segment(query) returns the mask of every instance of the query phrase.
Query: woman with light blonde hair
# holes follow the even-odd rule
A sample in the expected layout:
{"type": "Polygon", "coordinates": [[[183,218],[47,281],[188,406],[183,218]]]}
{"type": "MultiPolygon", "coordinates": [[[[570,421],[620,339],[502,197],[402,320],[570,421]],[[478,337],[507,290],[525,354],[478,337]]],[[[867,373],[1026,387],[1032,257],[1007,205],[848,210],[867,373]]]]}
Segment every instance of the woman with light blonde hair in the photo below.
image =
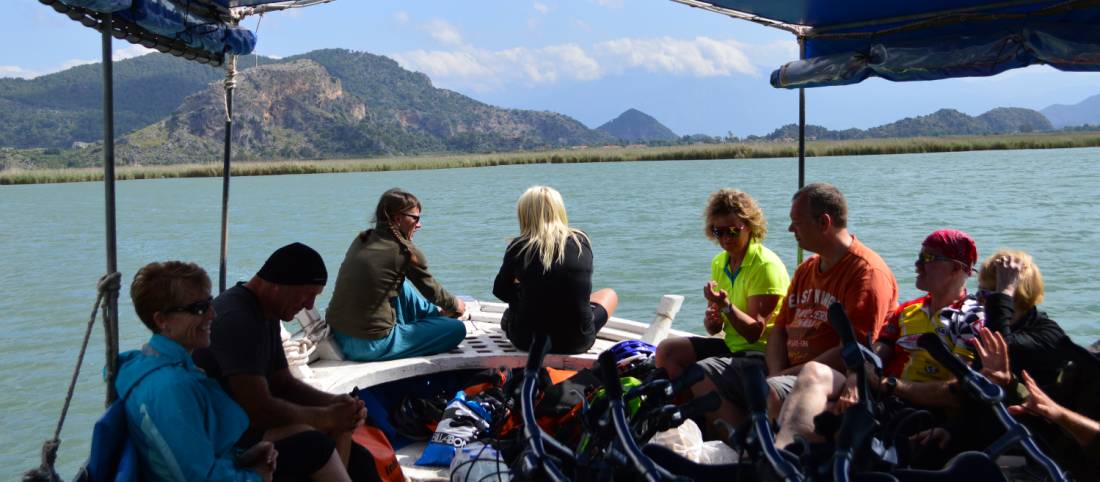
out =
{"type": "Polygon", "coordinates": [[[1067,336],[1058,324],[1037,308],[1044,296],[1044,285],[1040,269],[1028,253],[1018,250],[1000,249],[981,263],[978,280],[978,300],[984,304],[986,312],[985,325],[990,330],[1004,335],[1012,362],[1013,371],[1018,375],[1022,370],[1026,370],[1042,388],[1048,388],[1055,382],[1059,372],[1065,364],[1058,343],[1067,336]]]}
{"type": "Polygon", "coordinates": [[[582,231],[570,227],[564,203],[560,193],[548,186],[532,186],[517,201],[517,211],[520,233],[507,247],[503,262],[494,282],[493,294],[509,304],[502,321],[502,327],[513,344],[524,350],[529,349],[534,333],[543,332],[550,336],[552,353],[583,353],[593,345],[597,332],[602,328],[616,308],[618,296],[610,287],[593,292],[591,283],[593,254],[588,236],[582,231]]]}

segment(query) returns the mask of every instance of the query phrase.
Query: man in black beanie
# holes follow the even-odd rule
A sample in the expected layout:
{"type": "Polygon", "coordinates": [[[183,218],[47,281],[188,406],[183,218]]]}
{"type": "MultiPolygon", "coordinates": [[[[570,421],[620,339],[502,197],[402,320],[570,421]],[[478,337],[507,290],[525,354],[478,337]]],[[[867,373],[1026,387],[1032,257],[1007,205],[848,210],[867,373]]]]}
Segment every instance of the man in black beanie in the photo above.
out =
{"type": "Polygon", "coordinates": [[[281,321],[291,321],[302,309],[310,309],[327,282],[327,270],[319,253],[303,243],[293,243],[277,249],[249,282],[241,282],[217,296],[213,304],[217,316],[211,326],[211,346],[194,351],[193,360],[210,377],[218,380],[226,390],[247,412],[251,425],[237,446],[247,447],[261,440],[278,440],[306,429],[320,431],[327,435],[329,443],[293,445],[294,452],[309,451],[318,454],[288,453],[289,446],[280,451],[278,463],[281,470],[288,463],[302,465],[301,470],[306,474],[322,453],[331,453],[333,444],[346,465],[351,457],[355,459],[349,468],[353,480],[376,479],[378,474],[373,469],[373,458],[360,447],[352,451],[351,434],[366,416],[363,402],[349,395],[322,392],[298,380],[290,373],[281,340],[281,321]]]}

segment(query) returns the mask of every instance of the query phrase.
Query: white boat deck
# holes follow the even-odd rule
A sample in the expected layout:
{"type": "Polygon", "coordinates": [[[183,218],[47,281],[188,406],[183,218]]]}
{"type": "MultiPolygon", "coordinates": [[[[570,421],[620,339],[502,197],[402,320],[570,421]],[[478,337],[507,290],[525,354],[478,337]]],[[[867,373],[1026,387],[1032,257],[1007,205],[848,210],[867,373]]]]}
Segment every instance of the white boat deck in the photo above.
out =
{"type": "MultiPolygon", "coordinates": [[[[338,359],[339,355],[323,340],[317,345],[316,354],[303,356],[317,359],[304,366],[291,360],[292,369],[298,377],[318,389],[332,393],[347,393],[356,387],[364,388],[417,376],[461,370],[507,367],[513,368],[524,367],[528,355],[510,343],[501,329],[500,323],[506,304],[474,301],[467,302],[466,337],[458,347],[448,352],[435,355],[380,362],[357,362],[338,359]]],[[[543,366],[576,370],[590,367],[599,353],[624,339],[643,339],[655,344],[667,336],[688,336],[692,333],[669,329],[669,325],[679,309],[683,297],[667,295],[661,299],[653,325],[612,317],[598,334],[595,344],[587,353],[571,355],[549,354],[543,366]]],[[[398,450],[397,458],[407,479],[411,481],[436,481],[448,479],[449,471],[447,467],[424,467],[413,464],[425,447],[425,443],[415,443],[398,450]]],[[[288,344],[288,357],[292,357],[292,350],[288,344]]]]}

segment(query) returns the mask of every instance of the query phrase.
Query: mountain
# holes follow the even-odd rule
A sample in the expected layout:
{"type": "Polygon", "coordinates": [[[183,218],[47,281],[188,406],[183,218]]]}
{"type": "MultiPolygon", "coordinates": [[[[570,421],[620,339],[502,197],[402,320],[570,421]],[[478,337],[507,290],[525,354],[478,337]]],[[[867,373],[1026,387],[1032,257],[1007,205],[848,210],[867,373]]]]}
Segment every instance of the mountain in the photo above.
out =
{"type": "Polygon", "coordinates": [[[1039,111],[1048,118],[1055,128],[1060,128],[1068,126],[1095,125],[1100,125],[1100,94],[1090,97],[1077,104],[1072,105],[1054,104],[1039,111]]]}
{"type": "MultiPolygon", "coordinates": [[[[474,152],[507,151],[615,142],[610,135],[589,129],[576,120],[557,113],[496,108],[449,90],[435,88],[426,75],[405,70],[390,58],[359,52],[332,49],[315,51],[241,70],[234,98],[235,158],[256,160],[415,154],[434,152],[474,152]]],[[[212,82],[206,71],[184,67],[177,72],[185,81],[169,84],[161,77],[175,75],[171,72],[124,78],[127,95],[158,97],[143,110],[135,101],[127,112],[131,122],[116,124],[119,132],[133,131],[120,137],[118,153],[119,162],[150,164],[206,161],[220,158],[224,112],[222,72],[211,69],[218,79],[212,82]],[[162,82],[166,84],[162,98],[156,96],[162,82]],[[172,100],[174,107],[164,108],[172,100]]],[[[18,147],[58,147],[85,140],[76,129],[89,111],[100,117],[88,120],[88,130],[96,129],[101,115],[89,101],[78,109],[59,100],[33,110],[53,128],[49,143],[34,143],[34,136],[24,134],[24,143],[7,142],[0,145],[18,147]]],[[[91,97],[90,90],[99,86],[90,80],[98,70],[85,65],[87,73],[69,78],[68,84],[51,78],[47,80],[78,90],[89,90],[80,98],[91,97]]],[[[21,107],[42,101],[34,92],[0,97],[0,111],[14,103],[21,107]]],[[[101,150],[97,147],[71,154],[81,160],[66,162],[72,166],[94,164],[101,150]]],[[[35,90],[19,79],[3,79],[17,81],[0,86],[4,95],[17,89],[3,90],[6,85],[17,85],[25,91],[35,90]]],[[[158,67],[144,62],[141,67],[156,71],[158,67]]],[[[246,59],[238,63],[245,68],[255,61],[246,59]]],[[[96,131],[89,141],[101,135],[96,131]]]]}
{"type": "Polygon", "coordinates": [[[629,142],[676,141],[679,137],[673,132],[654,118],[638,110],[632,108],[627,110],[614,119],[596,128],[597,131],[604,132],[615,138],[629,142]]]}
{"type": "MultiPolygon", "coordinates": [[[[950,109],[942,109],[929,115],[907,118],[888,124],[864,130],[852,128],[836,132],[820,126],[806,125],[806,137],[827,140],[842,140],[872,138],[930,137],[956,135],[991,135],[1053,130],[1051,122],[1036,110],[1019,108],[997,108],[975,117],[950,109]]],[[[790,124],[777,129],[763,138],[770,140],[778,140],[798,137],[798,125],[790,124]]]]}
{"type": "MultiPolygon", "coordinates": [[[[0,78],[0,146],[22,148],[37,147],[68,148],[75,142],[93,142],[102,139],[102,69],[100,64],[87,64],[32,79],[0,78]]],[[[150,54],[113,63],[116,133],[125,133],[158,121],[173,111],[185,97],[205,88],[210,82],[224,78],[224,70],[162,54],[150,54]]]]}

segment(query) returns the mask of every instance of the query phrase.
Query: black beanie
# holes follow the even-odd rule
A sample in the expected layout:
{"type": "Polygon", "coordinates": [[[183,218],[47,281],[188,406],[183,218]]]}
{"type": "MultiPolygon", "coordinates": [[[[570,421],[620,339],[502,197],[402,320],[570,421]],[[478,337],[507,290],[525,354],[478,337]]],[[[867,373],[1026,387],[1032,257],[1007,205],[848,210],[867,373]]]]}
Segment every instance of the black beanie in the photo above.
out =
{"type": "Polygon", "coordinates": [[[287,285],[305,285],[310,284],[323,285],[327,284],[327,271],[323,260],[319,253],[305,244],[295,242],[278,249],[269,257],[257,274],[261,279],[273,283],[287,285]]]}

